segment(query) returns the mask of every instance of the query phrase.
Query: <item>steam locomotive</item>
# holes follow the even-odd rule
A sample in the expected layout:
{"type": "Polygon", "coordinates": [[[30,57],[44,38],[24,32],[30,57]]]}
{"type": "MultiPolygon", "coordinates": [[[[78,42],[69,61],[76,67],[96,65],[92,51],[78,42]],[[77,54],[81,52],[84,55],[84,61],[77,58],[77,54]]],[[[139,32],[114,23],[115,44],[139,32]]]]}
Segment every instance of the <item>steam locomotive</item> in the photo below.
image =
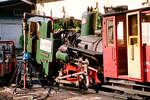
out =
{"type": "Polygon", "coordinates": [[[72,84],[82,87],[88,87],[104,83],[105,82],[110,82],[119,83],[123,81],[123,84],[138,86],[143,88],[147,87],[150,81],[149,46],[149,33],[150,11],[150,7],[133,10],[126,10],[117,12],[113,12],[105,14],[100,17],[101,21],[98,23],[102,23],[101,28],[102,29],[96,30],[97,20],[96,16],[100,16],[95,12],[88,12],[84,13],[82,19],[81,31],[82,32],[67,28],[68,23],[73,22],[73,20],[65,21],[67,23],[60,24],[61,28],[54,32],[54,24],[58,23],[61,19],[53,19],[50,17],[36,15],[32,16],[26,13],[24,23],[26,23],[26,42],[27,52],[31,54],[32,64],[40,73],[54,80],[59,83],[72,84]]]}

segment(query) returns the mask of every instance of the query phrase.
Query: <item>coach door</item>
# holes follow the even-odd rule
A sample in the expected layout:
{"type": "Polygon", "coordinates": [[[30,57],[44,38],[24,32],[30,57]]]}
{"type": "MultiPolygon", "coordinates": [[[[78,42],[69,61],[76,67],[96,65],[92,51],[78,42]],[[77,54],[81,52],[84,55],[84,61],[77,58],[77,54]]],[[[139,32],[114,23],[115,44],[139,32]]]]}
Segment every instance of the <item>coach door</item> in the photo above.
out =
{"type": "Polygon", "coordinates": [[[126,17],[127,19],[127,48],[128,64],[128,77],[141,80],[143,79],[143,73],[142,56],[143,58],[142,50],[141,35],[142,37],[140,30],[141,30],[140,27],[141,27],[140,24],[140,15],[139,11],[136,12],[128,13],[126,17]]]}
{"type": "Polygon", "coordinates": [[[117,50],[116,45],[116,25],[115,16],[111,16],[113,17],[105,17],[103,20],[103,49],[104,65],[104,76],[107,77],[117,78],[117,54],[116,50],[117,52],[116,48],[117,50]]]}

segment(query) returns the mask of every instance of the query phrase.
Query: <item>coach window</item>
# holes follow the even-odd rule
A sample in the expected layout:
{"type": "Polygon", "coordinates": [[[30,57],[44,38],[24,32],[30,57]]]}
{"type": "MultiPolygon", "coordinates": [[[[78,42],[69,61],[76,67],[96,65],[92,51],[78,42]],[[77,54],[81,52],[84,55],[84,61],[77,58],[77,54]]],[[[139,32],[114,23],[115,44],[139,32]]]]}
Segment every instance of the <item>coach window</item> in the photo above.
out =
{"type": "Polygon", "coordinates": [[[142,28],[142,42],[143,44],[147,44],[150,45],[150,13],[146,14],[142,14],[142,26],[141,24],[142,28]]]}
{"type": "Polygon", "coordinates": [[[114,19],[108,19],[107,22],[107,45],[109,46],[113,46],[114,44],[114,29],[113,31],[114,26],[113,23],[114,25],[113,20],[114,19]]]}
{"type": "Polygon", "coordinates": [[[117,35],[118,43],[119,45],[124,44],[124,37],[123,26],[123,22],[121,20],[119,23],[118,21],[117,30],[117,35]]]}

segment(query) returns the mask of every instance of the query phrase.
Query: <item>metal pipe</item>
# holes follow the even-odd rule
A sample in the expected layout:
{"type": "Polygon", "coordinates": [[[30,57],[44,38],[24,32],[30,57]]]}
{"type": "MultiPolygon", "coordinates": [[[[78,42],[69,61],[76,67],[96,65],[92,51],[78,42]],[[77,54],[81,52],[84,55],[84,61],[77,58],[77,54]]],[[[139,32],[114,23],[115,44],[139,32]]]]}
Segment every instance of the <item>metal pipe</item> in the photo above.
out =
{"type": "MultiPolygon", "coordinates": [[[[24,53],[27,52],[26,45],[26,23],[27,25],[26,17],[26,13],[24,13],[23,24],[23,28],[24,42],[24,53]]],[[[26,76],[26,67],[27,69],[26,61],[27,60],[23,59],[24,65],[24,88],[26,88],[26,79],[27,81],[26,76]]]]}
{"type": "Polygon", "coordinates": [[[84,69],[86,77],[86,87],[89,87],[89,81],[88,70],[88,66],[89,62],[87,58],[85,61],[86,62],[84,66],[84,69]]]}
{"type": "Polygon", "coordinates": [[[77,83],[78,82],[73,82],[65,80],[59,80],[56,82],[66,84],[76,85],[77,83]]]}
{"type": "Polygon", "coordinates": [[[73,76],[77,76],[78,75],[86,73],[83,71],[81,72],[72,74],[60,77],[57,77],[56,80],[60,80],[66,78],[73,76]]]}
{"type": "Polygon", "coordinates": [[[98,72],[98,70],[94,68],[88,66],[88,70],[89,69],[93,71],[98,72]]]}
{"type": "Polygon", "coordinates": [[[20,0],[28,4],[33,5],[34,5],[34,3],[30,1],[26,0],[20,0]]]}

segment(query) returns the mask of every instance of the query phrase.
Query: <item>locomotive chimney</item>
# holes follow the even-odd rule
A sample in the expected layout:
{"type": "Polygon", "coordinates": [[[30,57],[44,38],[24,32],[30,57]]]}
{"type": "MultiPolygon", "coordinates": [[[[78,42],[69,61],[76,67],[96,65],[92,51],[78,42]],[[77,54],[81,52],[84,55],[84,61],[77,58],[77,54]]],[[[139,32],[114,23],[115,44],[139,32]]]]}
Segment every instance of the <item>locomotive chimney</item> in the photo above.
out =
{"type": "Polygon", "coordinates": [[[94,35],[94,32],[96,28],[96,12],[85,12],[82,17],[82,22],[81,31],[81,35],[84,36],[90,35],[94,35]]]}

